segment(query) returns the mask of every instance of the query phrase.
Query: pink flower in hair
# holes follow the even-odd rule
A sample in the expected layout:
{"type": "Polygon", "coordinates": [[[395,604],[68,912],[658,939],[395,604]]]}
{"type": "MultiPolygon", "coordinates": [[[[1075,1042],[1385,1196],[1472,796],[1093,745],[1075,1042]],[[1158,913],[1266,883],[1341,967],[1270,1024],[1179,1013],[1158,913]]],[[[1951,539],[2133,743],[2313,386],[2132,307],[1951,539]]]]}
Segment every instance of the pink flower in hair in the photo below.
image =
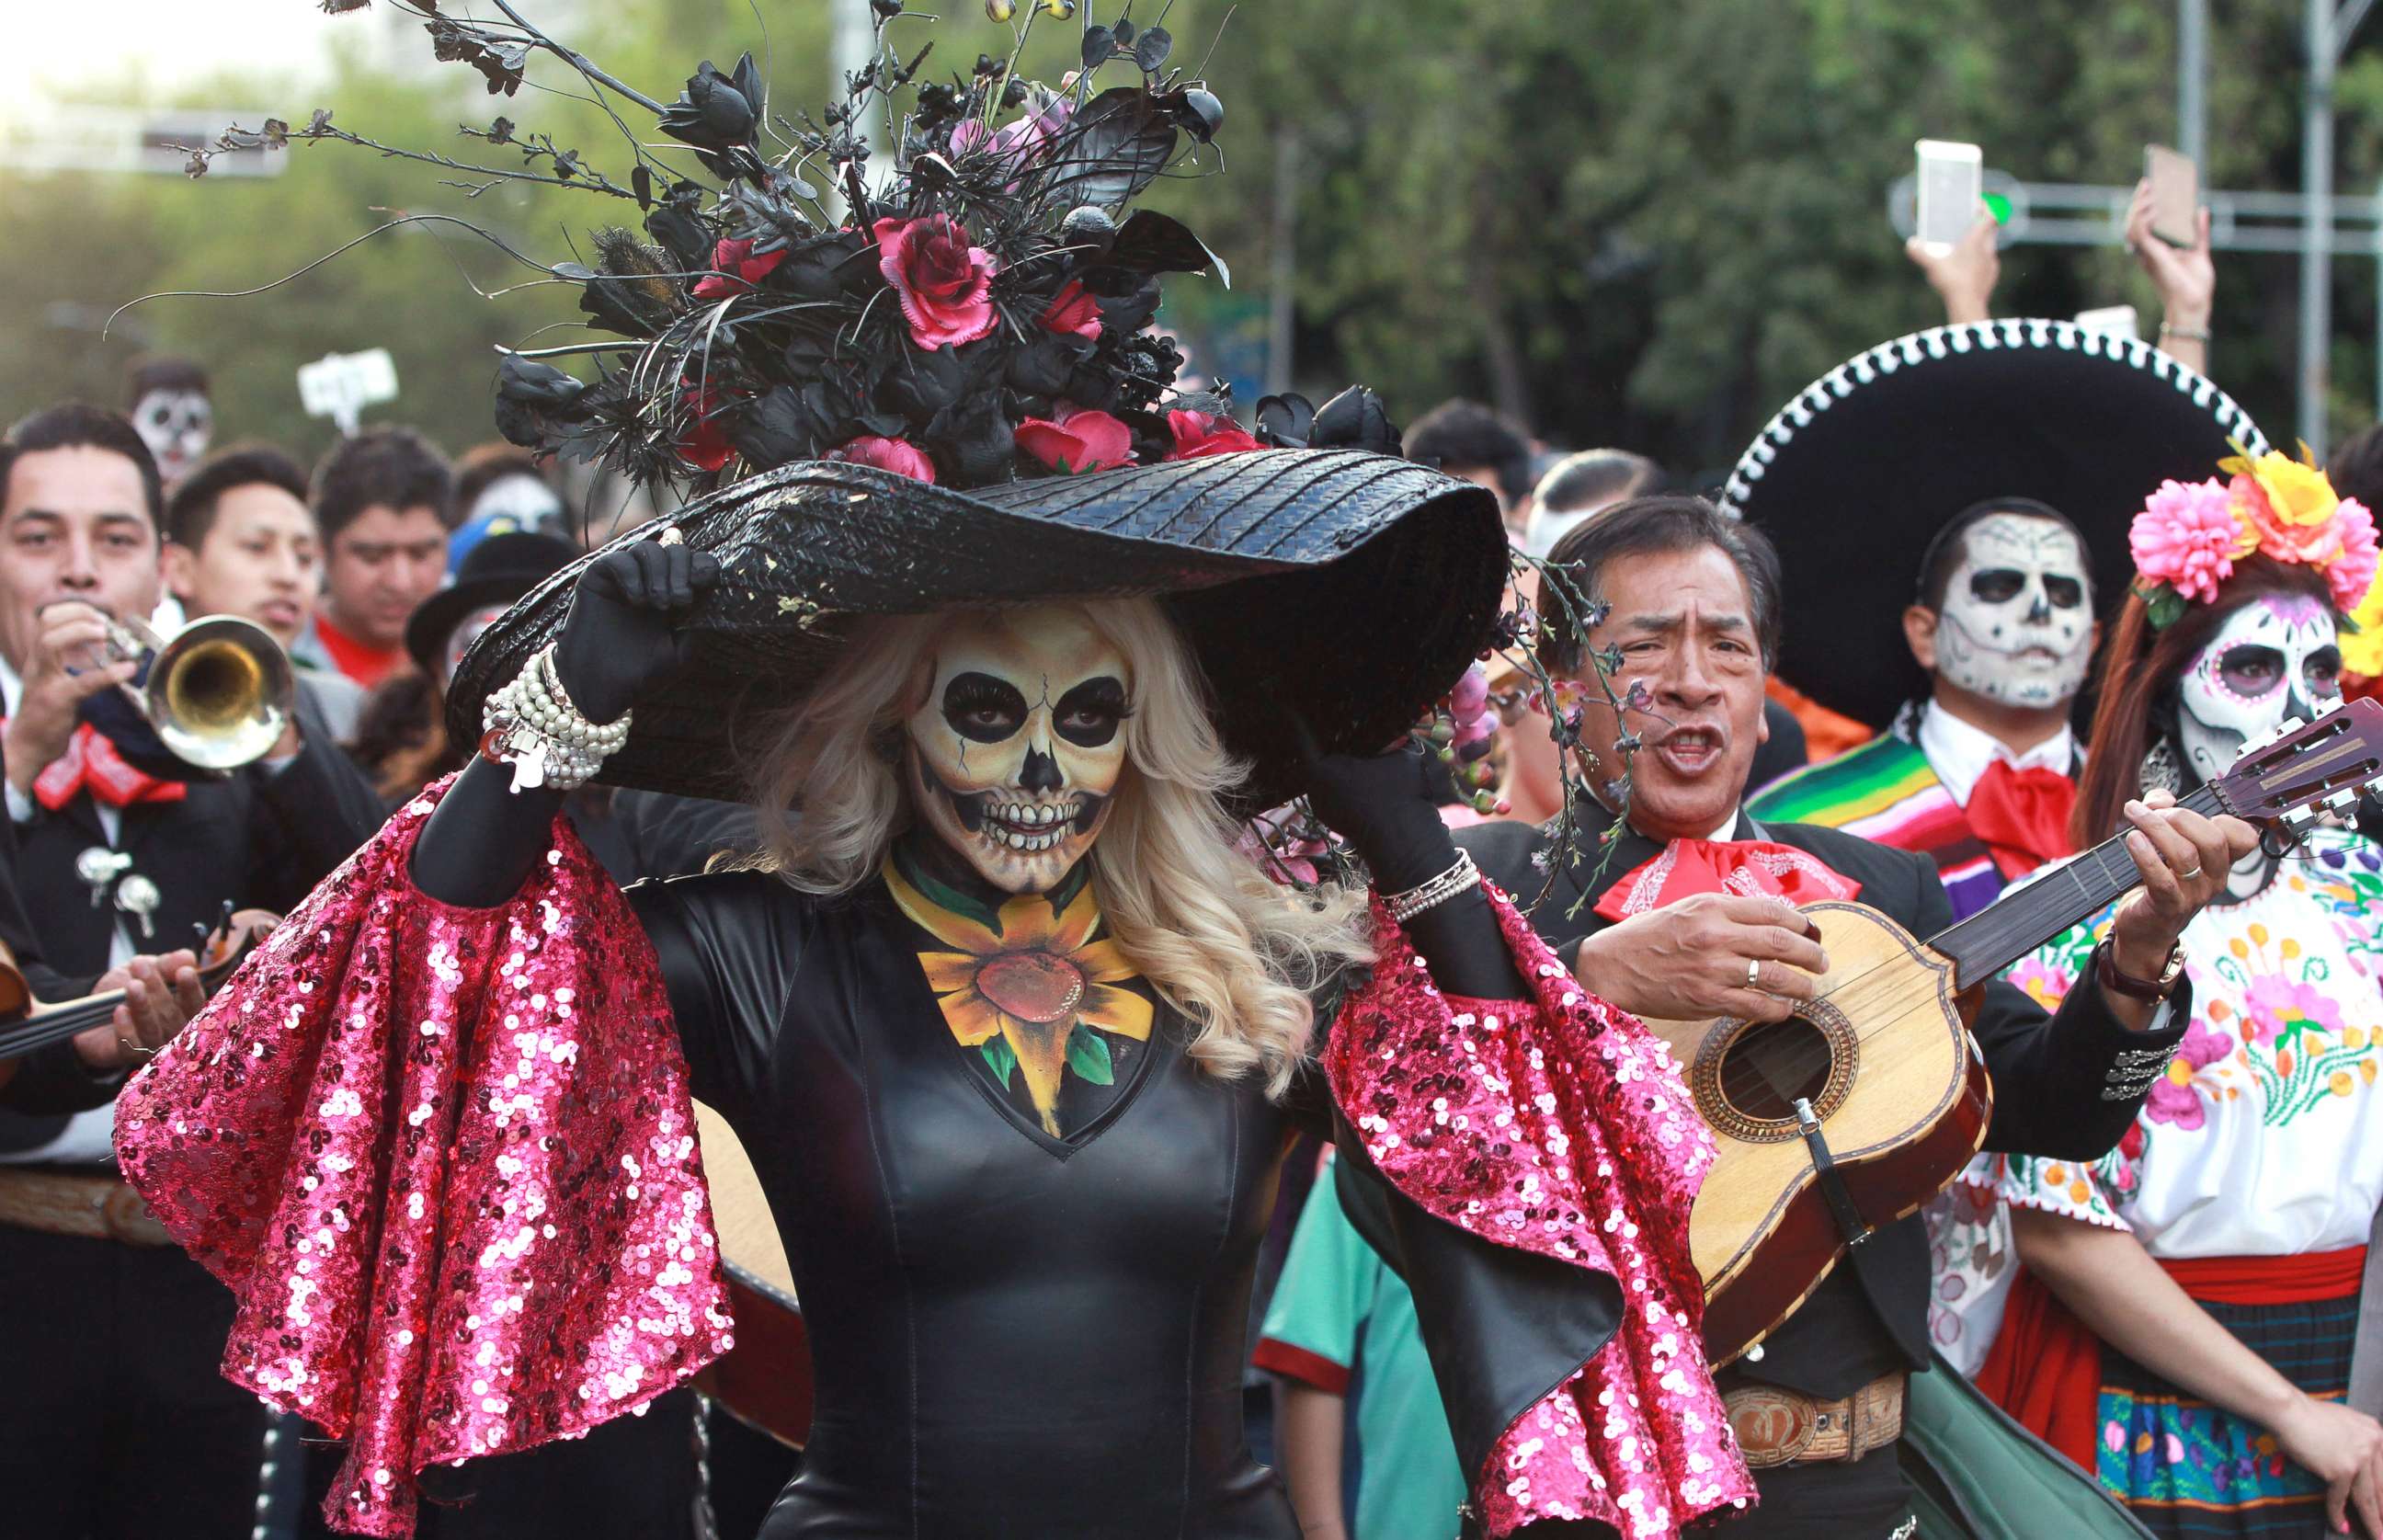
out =
{"type": "Polygon", "coordinates": [[[2147,581],[2167,583],[2185,599],[2211,600],[2233,569],[2234,561],[2256,548],[2257,536],[2237,513],[2229,487],[2217,481],[2185,484],[2171,480],[2163,482],[2132,522],[2130,531],[2130,549],[2140,575],[2147,581]]]}
{"type": "Polygon", "coordinates": [[[2341,540],[2340,552],[2325,570],[2336,608],[2346,613],[2356,610],[2373,585],[2377,567],[2377,543],[2374,519],[2370,511],[2355,499],[2342,499],[2333,518],[2341,540]]]}

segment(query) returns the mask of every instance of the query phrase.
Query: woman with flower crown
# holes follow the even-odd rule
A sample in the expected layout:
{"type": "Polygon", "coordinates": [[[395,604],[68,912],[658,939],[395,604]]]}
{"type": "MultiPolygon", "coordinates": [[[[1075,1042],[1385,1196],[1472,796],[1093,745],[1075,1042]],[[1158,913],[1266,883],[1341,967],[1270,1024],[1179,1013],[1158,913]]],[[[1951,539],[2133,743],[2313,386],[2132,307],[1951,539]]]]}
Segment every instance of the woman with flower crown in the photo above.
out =
{"type": "MultiPolygon", "coordinates": [[[[2368,1235],[2383,1189],[2383,856],[2355,830],[2325,826],[2290,850],[2254,850],[2182,937],[2196,1011],[2179,1051],[2117,1151],[2091,1164],[2016,1156],[1980,1163],[1966,1177],[2007,1198],[2023,1270],[1979,1386],[2090,1471],[2158,1534],[2310,1535],[2347,1532],[2346,1518],[2383,1535],[2383,1427],[2343,1404],[2368,1235]]],[[[2130,542],[2139,575],[2102,662],[2093,738],[2072,831],[2080,848],[2107,835],[2125,801],[2160,785],[2180,794],[2227,770],[2245,742],[2338,706],[2343,670],[2375,671],[2383,645],[2374,522],[2364,507],[2335,497],[2321,471],[2273,454],[2224,462],[2227,479],[2163,485],[2133,522],[2130,542]]],[[[2055,940],[2009,976],[2049,1004],[2063,997],[2087,969],[2097,927],[2092,922],[2055,940]]]]}

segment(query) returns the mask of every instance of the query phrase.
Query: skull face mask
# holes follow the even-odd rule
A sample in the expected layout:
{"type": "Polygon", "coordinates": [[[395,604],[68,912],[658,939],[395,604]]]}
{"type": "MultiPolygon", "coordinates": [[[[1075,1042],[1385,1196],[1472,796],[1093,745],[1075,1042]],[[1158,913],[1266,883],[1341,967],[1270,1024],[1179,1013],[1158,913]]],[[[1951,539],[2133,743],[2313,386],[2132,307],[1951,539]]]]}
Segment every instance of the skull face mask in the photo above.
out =
{"type": "Polygon", "coordinates": [[[132,414],[134,425],[158,464],[160,474],[168,486],[178,481],[205,455],[211,440],[213,421],[210,399],[199,390],[151,390],[139,399],[132,414]]]}
{"type": "Polygon", "coordinates": [[[2006,705],[2052,708],[2070,701],[2081,686],[2090,659],[2093,632],[2084,557],[2075,535],[2057,523],[2028,514],[2005,512],[1987,515],[1964,532],[1964,559],[1947,585],[1936,633],[1936,670],[1948,684],[2006,705]]]}
{"type": "Polygon", "coordinates": [[[2275,729],[2287,715],[2308,721],[2340,703],[2340,656],[2334,616],[2315,598],[2298,594],[2265,594],[2234,610],[2179,681],[2179,744],[2196,780],[2205,782],[2229,770],[2245,742],[2275,729]]]}
{"type": "Polygon", "coordinates": [[[1075,608],[1044,606],[957,622],[935,654],[933,679],[925,701],[908,721],[908,773],[914,803],[923,822],[995,889],[1011,893],[1048,893],[1083,857],[1104,825],[1125,762],[1124,723],[1131,683],[1124,659],[1075,608]]]}

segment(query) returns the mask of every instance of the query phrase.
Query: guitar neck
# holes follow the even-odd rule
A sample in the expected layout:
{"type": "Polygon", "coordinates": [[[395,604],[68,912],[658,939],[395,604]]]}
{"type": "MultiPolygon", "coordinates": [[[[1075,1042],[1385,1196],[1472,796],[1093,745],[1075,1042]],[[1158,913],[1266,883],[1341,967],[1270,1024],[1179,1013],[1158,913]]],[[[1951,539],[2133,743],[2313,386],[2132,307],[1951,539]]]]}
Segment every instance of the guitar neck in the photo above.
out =
{"type": "MultiPolygon", "coordinates": [[[[2140,883],[2141,875],[2120,832],[1940,933],[1928,943],[1955,965],[1958,988],[1966,989],[1996,975],[2046,942],[2111,905],[2140,883]]],[[[2208,816],[2227,811],[2216,788],[2205,784],[2181,799],[2179,806],[2208,816]]]]}

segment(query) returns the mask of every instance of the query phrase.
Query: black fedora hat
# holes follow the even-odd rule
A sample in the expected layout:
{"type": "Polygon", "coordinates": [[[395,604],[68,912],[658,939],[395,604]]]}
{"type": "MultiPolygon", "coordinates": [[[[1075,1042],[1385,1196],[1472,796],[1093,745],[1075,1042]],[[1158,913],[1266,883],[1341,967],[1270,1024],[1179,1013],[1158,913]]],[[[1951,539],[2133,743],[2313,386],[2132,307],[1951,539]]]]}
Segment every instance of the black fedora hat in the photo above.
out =
{"type": "MultiPolygon", "coordinates": [[[[851,462],[800,462],[743,481],[617,539],[607,549],[673,528],[722,562],[722,582],[692,612],[693,660],[665,693],[636,706],[632,736],[599,776],[611,784],[716,797],[742,795],[739,752],[755,747],[759,720],[803,698],[840,654],[850,617],[928,612],[950,607],[1155,595],[1184,631],[1210,682],[1227,745],[1254,766],[1248,795],[1262,807],[1300,789],[1295,720],[1305,721],[1327,751],[1372,751],[1391,741],[1456,680],[1490,637],[1509,572],[1500,516],[1488,492],[1405,461],[1354,450],[1262,450],[957,491],[851,462]]],[[[461,663],[450,690],[449,728],[460,743],[478,738],[484,699],[558,634],[587,557],[547,579],[484,634],[461,663]]]]}
{"type": "Polygon", "coordinates": [[[1915,598],[1922,558],[1939,531],[1964,511],[1987,499],[2029,499],[2056,508],[2083,533],[2101,612],[2115,610],[2133,578],[2126,526],[2164,479],[2204,480],[2235,440],[2260,453],[2266,443],[2249,415],[2211,381],[2148,345],[2056,321],[2027,319],[1945,326],[1869,349],[1799,392],[1758,436],[1727,482],[1720,506],[1763,528],[1780,550],[1789,612],[1777,671],[1784,680],[1829,708],[1882,729],[1926,684],[1903,635],[1901,615],[1915,598]]]}
{"type": "Polygon", "coordinates": [[[453,582],[424,601],[408,619],[404,638],[407,650],[425,675],[436,679],[446,646],[456,626],[474,612],[498,604],[510,604],[580,556],[579,547],[556,536],[531,532],[511,532],[488,536],[475,545],[458,568],[453,582]]]}

